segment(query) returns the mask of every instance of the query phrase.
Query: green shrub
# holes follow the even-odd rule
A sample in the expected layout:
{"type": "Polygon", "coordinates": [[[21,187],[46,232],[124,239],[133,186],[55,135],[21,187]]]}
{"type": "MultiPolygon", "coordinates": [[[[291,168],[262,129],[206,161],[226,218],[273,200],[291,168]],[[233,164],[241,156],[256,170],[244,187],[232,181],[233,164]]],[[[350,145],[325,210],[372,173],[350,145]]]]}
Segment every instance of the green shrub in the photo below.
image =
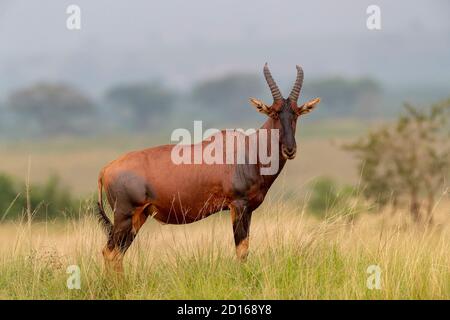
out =
{"type": "MultiPolygon", "coordinates": [[[[30,209],[34,220],[61,218],[73,217],[76,210],[76,206],[77,202],[66,187],[62,186],[59,177],[55,175],[50,177],[46,183],[42,184],[34,184],[29,186],[28,190],[30,209]]],[[[17,181],[5,174],[0,174],[0,221],[7,219],[14,219],[22,217],[27,208],[27,189],[25,183],[17,181]]]]}
{"type": "Polygon", "coordinates": [[[386,125],[373,131],[344,148],[355,154],[359,161],[359,167],[364,196],[381,208],[388,205],[392,207],[393,213],[399,207],[409,207],[409,211],[414,221],[432,224],[436,204],[440,200],[440,195],[446,193],[450,176],[450,98],[425,108],[420,108],[405,104],[405,111],[394,124],[386,125]]]}
{"type": "Polygon", "coordinates": [[[321,177],[312,182],[309,187],[311,194],[308,204],[309,212],[319,218],[325,218],[331,216],[344,215],[352,219],[356,218],[357,213],[361,211],[361,205],[358,201],[357,193],[357,189],[349,185],[342,186],[338,185],[334,180],[328,177],[321,177]]]}
{"type": "Polygon", "coordinates": [[[17,196],[17,190],[12,179],[4,174],[0,174],[0,215],[4,216],[4,214],[17,196]]]}

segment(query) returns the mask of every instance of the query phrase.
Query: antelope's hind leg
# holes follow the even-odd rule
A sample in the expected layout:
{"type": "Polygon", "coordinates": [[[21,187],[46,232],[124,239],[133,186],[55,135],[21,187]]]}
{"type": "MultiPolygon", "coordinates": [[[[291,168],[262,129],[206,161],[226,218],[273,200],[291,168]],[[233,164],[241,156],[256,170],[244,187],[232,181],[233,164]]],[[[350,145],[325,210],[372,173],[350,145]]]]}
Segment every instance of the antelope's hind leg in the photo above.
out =
{"type": "Polygon", "coordinates": [[[233,202],[230,206],[233,228],[234,237],[236,249],[236,253],[237,257],[240,261],[245,261],[248,255],[249,241],[249,235],[251,220],[252,212],[248,206],[247,201],[243,200],[238,200],[233,202]]]}
{"type": "Polygon", "coordinates": [[[123,257],[135,238],[139,230],[145,222],[148,216],[147,209],[147,205],[146,205],[132,209],[131,208],[123,209],[117,209],[114,218],[114,226],[106,246],[103,250],[103,257],[104,255],[106,269],[121,273],[123,272],[123,257]]]}
{"type": "Polygon", "coordinates": [[[135,237],[142,226],[143,226],[147,219],[150,213],[151,204],[146,204],[144,205],[136,208],[133,213],[132,218],[132,233],[133,233],[135,237]]]}

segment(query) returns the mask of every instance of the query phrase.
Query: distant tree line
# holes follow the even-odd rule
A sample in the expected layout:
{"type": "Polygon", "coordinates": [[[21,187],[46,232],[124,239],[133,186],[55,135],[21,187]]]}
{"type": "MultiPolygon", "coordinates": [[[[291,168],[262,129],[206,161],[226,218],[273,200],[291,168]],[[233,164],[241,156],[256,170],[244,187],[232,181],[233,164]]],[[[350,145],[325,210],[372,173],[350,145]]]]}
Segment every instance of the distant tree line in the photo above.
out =
{"type": "MultiPolygon", "coordinates": [[[[248,97],[268,98],[268,92],[265,84],[259,75],[235,73],[202,81],[194,85],[188,93],[181,93],[158,82],[118,84],[106,90],[100,98],[94,99],[75,87],[68,84],[40,82],[17,90],[8,95],[5,101],[0,102],[0,132],[12,135],[32,136],[77,135],[87,135],[105,130],[123,129],[140,132],[160,129],[176,118],[181,118],[185,121],[187,115],[193,119],[210,120],[222,123],[231,122],[241,125],[252,118],[254,114],[248,104],[248,97]]],[[[321,96],[323,101],[317,117],[335,117],[362,116],[376,113],[382,102],[382,90],[379,84],[370,79],[361,79],[352,81],[340,78],[332,78],[305,84],[304,92],[311,96],[321,96]]]]}
{"type": "Polygon", "coordinates": [[[375,80],[368,78],[352,79],[347,79],[339,77],[334,77],[317,81],[312,81],[305,84],[303,92],[305,92],[312,97],[321,97],[321,116],[324,117],[375,117],[382,117],[384,111],[383,104],[383,91],[381,86],[375,80]]]}

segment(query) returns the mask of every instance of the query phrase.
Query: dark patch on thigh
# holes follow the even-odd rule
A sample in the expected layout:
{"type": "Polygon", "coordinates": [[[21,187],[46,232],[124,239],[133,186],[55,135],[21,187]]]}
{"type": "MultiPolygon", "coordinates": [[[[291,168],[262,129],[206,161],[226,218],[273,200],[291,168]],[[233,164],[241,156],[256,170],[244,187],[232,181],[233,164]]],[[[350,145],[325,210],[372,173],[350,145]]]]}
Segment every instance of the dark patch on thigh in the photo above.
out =
{"type": "Polygon", "coordinates": [[[111,195],[111,200],[117,204],[126,202],[132,206],[140,206],[154,198],[154,194],[151,187],[144,177],[137,174],[132,171],[121,171],[115,175],[112,183],[108,187],[108,191],[111,195]]]}

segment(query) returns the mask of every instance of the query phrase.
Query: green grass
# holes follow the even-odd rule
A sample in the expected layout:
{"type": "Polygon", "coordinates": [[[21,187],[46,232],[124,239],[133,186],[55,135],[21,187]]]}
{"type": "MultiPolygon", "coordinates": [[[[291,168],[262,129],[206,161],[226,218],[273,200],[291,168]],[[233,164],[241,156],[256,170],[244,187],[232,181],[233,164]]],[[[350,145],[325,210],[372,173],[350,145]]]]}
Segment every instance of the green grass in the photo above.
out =
{"type": "MultiPolygon", "coordinates": [[[[239,263],[234,256],[229,217],[224,213],[187,226],[163,226],[149,221],[125,257],[125,275],[121,277],[104,272],[100,250],[105,240],[95,221],[88,217],[66,225],[41,223],[34,225],[10,224],[1,226],[3,247],[0,252],[0,298],[7,299],[450,299],[450,248],[448,228],[438,227],[426,230],[405,223],[401,229],[395,224],[386,225],[385,215],[367,215],[350,224],[339,218],[321,222],[305,217],[299,212],[291,215],[287,207],[265,207],[255,218],[252,226],[251,253],[246,263],[239,263]],[[66,285],[67,277],[66,268],[74,263],[81,268],[81,290],[69,290],[66,285]],[[369,290],[365,284],[369,275],[366,271],[369,265],[378,265],[381,269],[381,290],[369,290]]],[[[407,223],[407,218],[403,217],[399,220],[407,223]]]]}

